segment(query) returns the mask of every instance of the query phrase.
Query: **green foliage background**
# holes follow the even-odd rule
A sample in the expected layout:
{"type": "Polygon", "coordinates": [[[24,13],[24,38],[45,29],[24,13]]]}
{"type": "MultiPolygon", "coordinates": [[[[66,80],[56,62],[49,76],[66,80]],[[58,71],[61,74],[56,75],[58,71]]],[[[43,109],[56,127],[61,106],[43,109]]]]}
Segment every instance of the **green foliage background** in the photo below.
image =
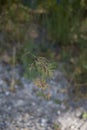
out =
{"type": "MultiPolygon", "coordinates": [[[[50,41],[50,45],[45,47],[46,51],[44,52],[47,59],[49,51],[51,56],[53,52],[54,57],[49,56],[56,61],[57,61],[56,57],[55,56],[55,52],[52,51],[54,45],[59,45],[60,48],[66,48],[62,49],[63,53],[61,55],[63,54],[65,58],[64,60],[67,62],[67,58],[68,58],[68,62],[73,56],[73,63],[72,61],[73,67],[73,72],[75,73],[74,77],[75,77],[74,81],[79,83],[81,81],[82,85],[85,81],[86,83],[87,75],[87,17],[86,13],[87,9],[87,2],[84,0],[43,0],[45,1],[39,0],[25,0],[27,1],[21,0],[5,0],[7,1],[0,0],[0,31],[4,36],[4,42],[0,41],[0,49],[2,53],[5,48],[12,48],[14,45],[16,48],[16,59],[21,61],[23,64],[26,71],[24,72],[29,72],[28,75],[30,75],[30,77],[37,77],[38,74],[39,78],[42,74],[42,78],[50,76],[51,69],[52,71],[53,69],[53,60],[50,64],[48,61],[44,63],[45,58],[43,58],[42,49],[40,45],[39,44],[35,44],[35,41],[30,38],[28,34],[28,30],[31,23],[35,21],[40,27],[45,28],[47,36],[45,37],[50,41]],[[78,56],[76,53],[75,58],[72,53],[72,49],[73,51],[72,45],[76,48],[78,48],[78,56]],[[39,9],[43,9],[42,13],[38,11],[38,13],[37,14],[37,10],[41,10],[39,9]],[[84,81],[83,79],[83,75],[85,75],[84,81]],[[42,68],[42,66],[43,62],[44,64],[42,68]],[[32,70],[30,73],[30,68],[32,70]]],[[[48,43],[44,43],[45,45],[48,43]]],[[[44,47],[43,44],[42,47],[44,47]]]]}

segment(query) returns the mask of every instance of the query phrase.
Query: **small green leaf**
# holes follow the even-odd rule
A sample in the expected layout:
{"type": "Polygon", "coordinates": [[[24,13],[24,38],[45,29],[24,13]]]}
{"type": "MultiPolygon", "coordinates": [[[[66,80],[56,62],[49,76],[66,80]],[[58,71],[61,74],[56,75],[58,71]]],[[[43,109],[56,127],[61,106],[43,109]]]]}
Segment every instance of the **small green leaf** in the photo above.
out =
{"type": "Polygon", "coordinates": [[[87,112],[84,112],[82,116],[84,118],[82,119],[87,119],[87,112]]]}

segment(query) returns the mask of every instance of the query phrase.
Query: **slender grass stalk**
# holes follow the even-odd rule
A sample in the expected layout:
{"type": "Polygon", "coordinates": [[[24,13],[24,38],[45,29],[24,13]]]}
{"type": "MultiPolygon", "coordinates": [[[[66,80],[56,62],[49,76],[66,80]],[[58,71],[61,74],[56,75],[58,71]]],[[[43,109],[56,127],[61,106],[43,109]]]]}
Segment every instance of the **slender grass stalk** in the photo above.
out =
{"type": "Polygon", "coordinates": [[[16,47],[13,47],[13,51],[12,60],[12,77],[11,82],[10,91],[14,92],[15,90],[15,86],[14,88],[15,82],[15,70],[14,69],[16,61],[16,47]]]}

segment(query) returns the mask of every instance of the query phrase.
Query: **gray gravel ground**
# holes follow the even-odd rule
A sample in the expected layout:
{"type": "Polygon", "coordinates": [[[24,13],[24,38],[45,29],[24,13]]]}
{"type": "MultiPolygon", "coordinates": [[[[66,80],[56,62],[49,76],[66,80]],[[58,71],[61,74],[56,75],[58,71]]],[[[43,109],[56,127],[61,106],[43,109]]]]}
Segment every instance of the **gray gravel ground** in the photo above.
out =
{"type": "Polygon", "coordinates": [[[43,90],[34,85],[30,80],[25,79],[22,75],[21,71],[22,71],[20,66],[18,66],[14,68],[15,76],[15,86],[16,91],[14,92],[9,91],[10,89],[10,85],[12,78],[12,67],[3,63],[0,63],[0,130],[87,130],[87,120],[82,117],[83,113],[87,111],[87,101],[82,99],[76,102],[72,99],[70,97],[68,91],[70,84],[66,79],[62,72],[58,70],[54,73],[54,77],[48,81],[49,85],[49,87],[45,90],[43,90]],[[50,98],[48,100],[46,96],[47,95],[50,94],[50,98]]]}

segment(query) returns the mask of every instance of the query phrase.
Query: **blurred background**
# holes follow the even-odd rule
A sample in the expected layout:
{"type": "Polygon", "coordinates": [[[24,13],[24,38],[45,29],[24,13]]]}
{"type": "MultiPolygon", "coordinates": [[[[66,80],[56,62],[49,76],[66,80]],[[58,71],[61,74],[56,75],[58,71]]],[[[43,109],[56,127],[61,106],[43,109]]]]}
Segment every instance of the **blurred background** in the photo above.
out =
{"type": "MultiPolygon", "coordinates": [[[[71,82],[75,84],[76,88],[80,88],[84,87],[85,90],[87,86],[87,1],[85,0],[43,0],[0,0],[0,61],[4,62],[11,65],[14,64],[19,64],[23,65],[25,72],[28,76],[29,74],[29,65],[33,63],[33,61],[35,65],[39,62],[44,62],[44,60],[40,59],[40,57],[44,57],[50,61],[50,63],[54,63],[55,61],[56,70],[58,67],[58,63],[63,63],[63,70],[67,77],[71,82]],[[13,51],[15,47],[15,53],[14,55],[13,51]],[[34,62],[35,58],[37,62],[34,62]]],[[[35,72],[37,71],[36,69],[32,67],[32,77],[33,77],[37,76],[39,72],[35,72]]],[[[48,67],[48,70],[51,71],[51,67],[48,67]]],[[[37,66],[34,67],[38,67],[38,63],[37,65],[37,66]]],[[[40,71],[42,71],[41,68],[40,71]]]]}

